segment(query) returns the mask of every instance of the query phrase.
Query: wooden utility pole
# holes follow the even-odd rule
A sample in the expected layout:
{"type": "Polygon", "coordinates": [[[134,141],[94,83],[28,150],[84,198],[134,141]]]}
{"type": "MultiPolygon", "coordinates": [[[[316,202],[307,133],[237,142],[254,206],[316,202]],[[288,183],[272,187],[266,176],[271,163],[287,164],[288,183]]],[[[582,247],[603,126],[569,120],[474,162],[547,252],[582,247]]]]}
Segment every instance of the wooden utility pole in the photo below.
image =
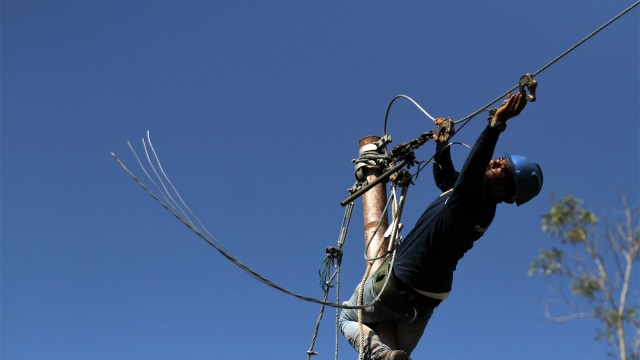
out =
{"type": "MultiPolygon", "coordinates": [[[[385,204],[387,199],[386,182],[381,182],[367,191],[362,196],[363,205],[365,253],[367,258],[369,259],[378,257],[386,252],[388,248],[388,242],[383,238],[388,226],[388,215],[385,211],[385,204]]],[[[377,136],[368,136],[360,139],[360,154],[368,152],[377,154],[376,147],[374,143],[381,139],[377,136]]],[[[367,182],[370,183],[377,178],[383,173],[383,169],[378,165],[366,165],[362,170],[367,182]]],[[[380,266],[384,259],[379,259],[374,261],[371,270],[371,274],[380,266]]]]}
{"type": "MultiPolygon", "coordinates": [[[[369,189],[362,195],[363,207],[364,228],[365,254],[367,259],[376,258],[387,252],[389,248],[388,239],[383,238],[388,226],[388,215],[385,210],[385,206],[387,199],[386,182],[384,181],[369,189]]],[[[391,322],[384,322],[375,324],[370,326],[376,333],[380,337],[382,341],[393,349],[396,347],[396,342],[395,331],[391,322]]],[[[378,154],[374,143],[381,138],[377,136],[368,136],[361,139],[359,143],[360,147],[360,155],[367,152],[378,154]]],[[[383,169],[378,165],[368,165],[362,168],[363,174],[366,179],[369,184],[383,173],[383,169]]],[[[369,276],[377,270],[384,260],[384,257],[374,261],[368,261],[366,265],[372,262],[369,276]]]]}

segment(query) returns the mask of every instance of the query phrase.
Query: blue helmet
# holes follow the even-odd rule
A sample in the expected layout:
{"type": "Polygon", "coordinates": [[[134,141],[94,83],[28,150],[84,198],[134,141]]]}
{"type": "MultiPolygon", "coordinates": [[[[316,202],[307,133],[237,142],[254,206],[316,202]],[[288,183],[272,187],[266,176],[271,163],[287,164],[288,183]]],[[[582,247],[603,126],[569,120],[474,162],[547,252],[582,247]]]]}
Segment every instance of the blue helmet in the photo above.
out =
{"type": "Polygon", "coordinates": [[[519,206],[527,202],[539,194],[543,183],[543,176],[541,168],[538,164],[523,156],[515,155],[512,156],[505,152],[505,156],[508,161],[513,173],[516,193],[513,199],[516,203],[519,206]]]}

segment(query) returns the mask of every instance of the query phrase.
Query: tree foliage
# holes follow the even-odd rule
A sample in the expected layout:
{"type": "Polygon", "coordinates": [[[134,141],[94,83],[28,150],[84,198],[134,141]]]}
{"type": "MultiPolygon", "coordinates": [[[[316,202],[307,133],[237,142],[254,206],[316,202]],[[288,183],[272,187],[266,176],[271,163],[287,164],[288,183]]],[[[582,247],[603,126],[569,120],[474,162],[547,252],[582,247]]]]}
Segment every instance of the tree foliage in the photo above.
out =
{"type": "Polygon", "coordinates": [[[540,249],[529,268],[529,275],[536,273],[559,279],[571,292],[572,296],[565,299],[571,313],[560,317],[551,315],[548,305],[546,306],[548,318],[555,321],[565,321],[580,317],[594,318],[600,324],[595,339],[606,341],[611,345],[612,351],[609,355],[624,360],[640,360],[640,319],[638,307],[640,303],[638,272],[633,273],[634,266],[640,259],[640,233],[638,208],[631,208],[623,198],[621,211],[609,215],[604,223],[592,212],[583,207],[582,200],[571,195],[559,197],[551,194],[551,210],[542,216],[542,230],[560,241],[559,245],[548,249],[540,249]]]}

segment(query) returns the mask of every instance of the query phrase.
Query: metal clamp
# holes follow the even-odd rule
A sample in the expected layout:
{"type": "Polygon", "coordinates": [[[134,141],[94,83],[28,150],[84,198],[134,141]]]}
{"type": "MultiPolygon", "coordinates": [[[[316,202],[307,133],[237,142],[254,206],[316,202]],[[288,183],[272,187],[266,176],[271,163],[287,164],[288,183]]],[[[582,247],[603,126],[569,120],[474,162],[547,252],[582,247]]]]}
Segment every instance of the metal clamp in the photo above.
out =
{"type": "Polygon", "coordinates": [[[437,137],[438,135],[438,142],[440,143],[444,143],[446,144],[448,142],[449,138],[455,134],[454,123],[450,118],[443,120],[438,128],[437,137]]]}
{"type": "Polygon", "coordinates": [[[536,95],[535,93],[537,85],[537,81],[533,79],[533,74],[525,74],[520,78],[519,85],[519,90],[521,94],[523,94],[528,101],[535,102],[536,100],[536,95]],[[528,95],[525,89],[526,87],[530,93],[528,95]]]}

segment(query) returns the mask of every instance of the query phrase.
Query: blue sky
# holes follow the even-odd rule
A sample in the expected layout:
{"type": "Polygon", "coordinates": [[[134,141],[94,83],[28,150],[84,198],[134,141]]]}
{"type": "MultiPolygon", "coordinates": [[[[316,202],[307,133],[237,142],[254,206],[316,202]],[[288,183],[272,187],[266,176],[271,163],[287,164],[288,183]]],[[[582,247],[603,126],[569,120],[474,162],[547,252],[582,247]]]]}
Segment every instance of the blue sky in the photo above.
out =
{"type": "MultiPolygon", "coordinates": [[[[341,204],[354,180],[352,159],[357,156],[358,140],[369,134],[381,135],[386,107],[395,94],[407,94],[433,115],[459,119],[475,111],[515,85],[522,74],[536,71],[631,4],[625,1],[366,2],[273,1],[6,1],[2,2],[1,236],[2,272],[1,356],[3,360],[68,359],[305,359],[320,306],[290,297],[252,279],[172,217],[125,174],[109,154],[112,150],[133,170],[140,174],[126,143],[129,139],[139,151],[147,129],[167,173],[187,203],[219,241],[244,264],[296,293],[321,298],[317,273],[326,246],[335,246],[343,213],[341,204]]],[[[606,347],[593,341],[596,323],[585,319],[561,324],[546,321],[541,303],[556,298],[545,279],[527,276],[527,268],[538,249],[555,243],[540,230],[540,216],[549,209],[549,193],[577,195],[597,214],[611,214],[623,195],[636,204],[639,197],[639,16],[638,7],[536,77],[538,101],[529,104],[501,138],[496,151],[527,155],[542,164],[546,182],[540,196],[522,207],[501,205],[492,227],[459,264],[451,297],[436,310],[413,359],[602,359],[606,347]]],[[[357,203],[346,243],[341,287],[346,300],[364,272],[361,206],[357,203]]],[[[408,101],[397,101],[391,109],[388,130],[397,145],[435,127],[408,101]]],[[[403,222],[409,228],[438,191],[427,171],[410,189],[403,222]]],[[[328,309],[320,328],[314,359],[334,359],[334,310],[328,309]]],[[[486,122],[481,113],[455,139],[472,144],[486,122]]],[[[357,355],[340,336],[340,359],[356,359],[357,355]]],[[[424,161],[432,155],[430,142],[415,154],[424,161]]],[[[460,167],[468,150],[454,148],[454,159],[460,167]]]]}

